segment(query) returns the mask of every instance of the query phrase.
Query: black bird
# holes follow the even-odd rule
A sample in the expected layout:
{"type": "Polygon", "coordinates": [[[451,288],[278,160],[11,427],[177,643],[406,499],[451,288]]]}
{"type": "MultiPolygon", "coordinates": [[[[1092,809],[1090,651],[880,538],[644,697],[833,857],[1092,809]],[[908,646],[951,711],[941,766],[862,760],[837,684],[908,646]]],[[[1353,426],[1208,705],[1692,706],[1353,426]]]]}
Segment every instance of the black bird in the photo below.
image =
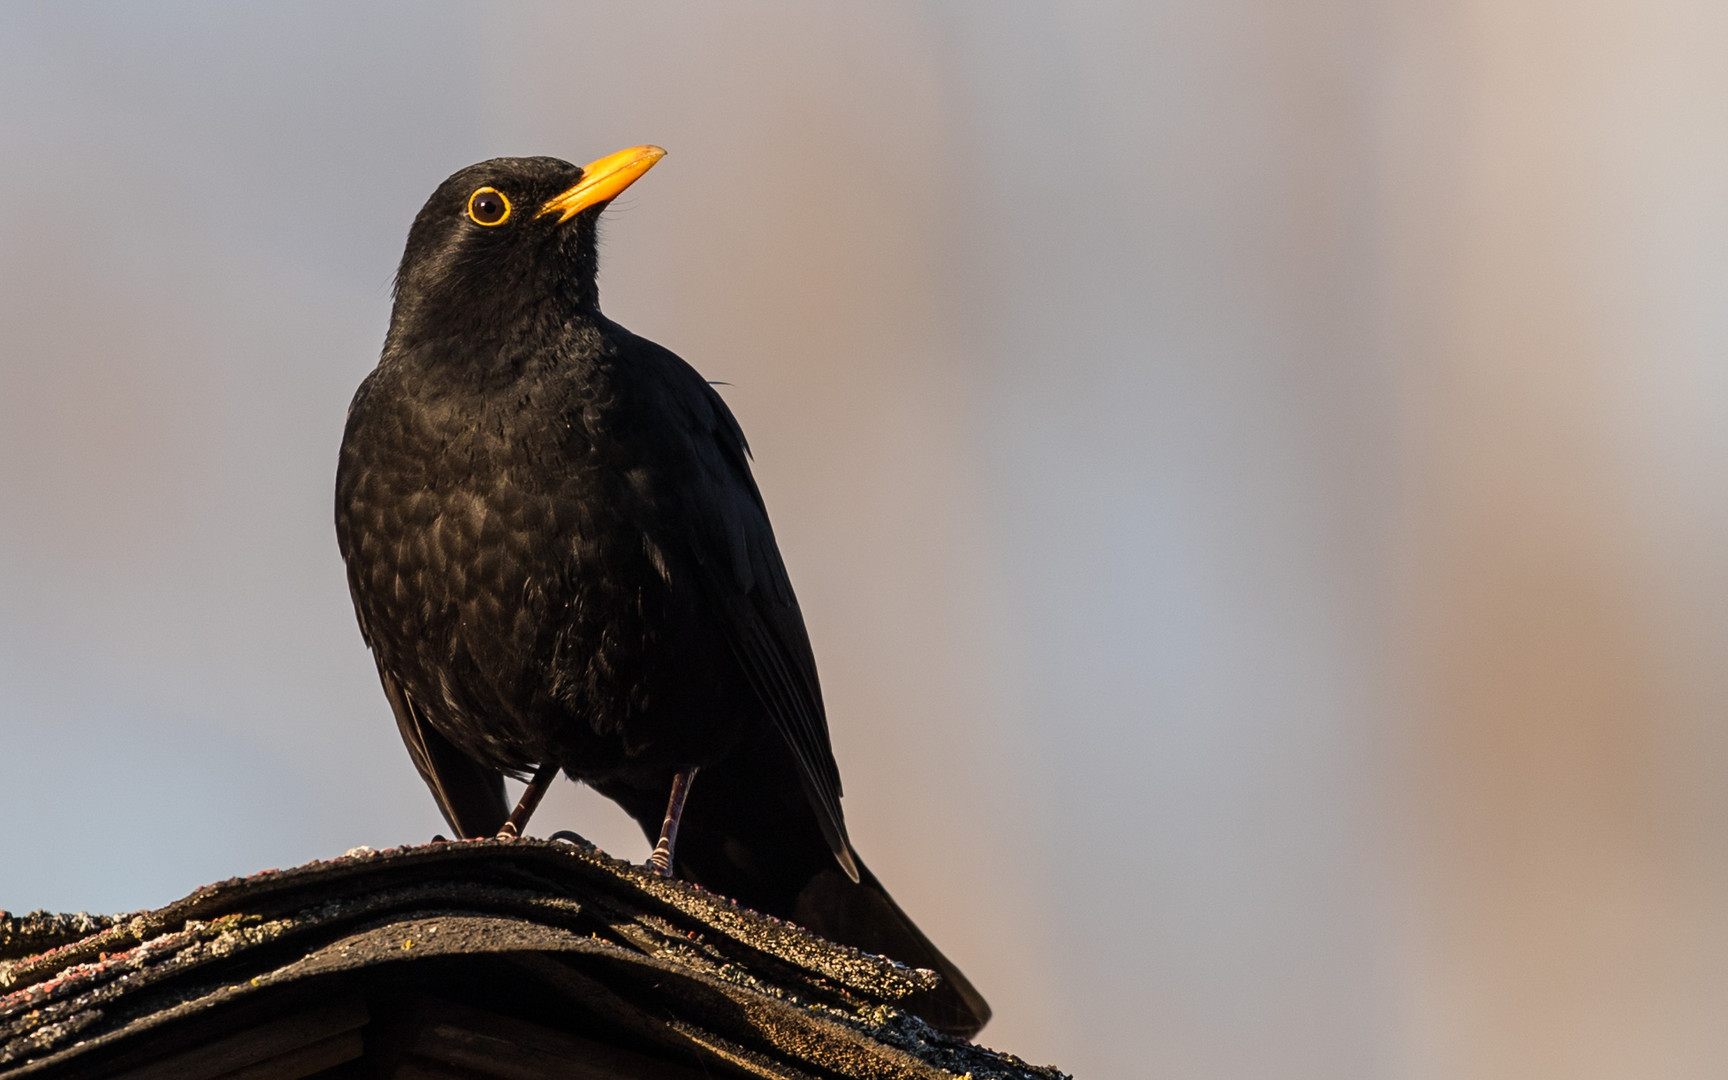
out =
{"type": "Polygon", "coordinates": [[[653,866],[842,942],[941,973],[942,985],[908,1004],[938,1028],[970,1037],[991,1015],[982,997],[900,910],[850,847],[812,650],[736,421],[714,388],[678,356],[606,319],[598,309],[596,223],[603,208],[665,154],[642,146],[581,167],[550,157],[492,159],[454,173],[415,217],[396,279],[392,319],[379,364],[358,389],[349,411],[336,482],[336,529],[358,618],[408,750],[450,825],[462,838],[517,834],[558,770],[616,800],[656,843],[653,866]],[[504,776],[530,779],[520,805],[508,811],[504,776]]]}

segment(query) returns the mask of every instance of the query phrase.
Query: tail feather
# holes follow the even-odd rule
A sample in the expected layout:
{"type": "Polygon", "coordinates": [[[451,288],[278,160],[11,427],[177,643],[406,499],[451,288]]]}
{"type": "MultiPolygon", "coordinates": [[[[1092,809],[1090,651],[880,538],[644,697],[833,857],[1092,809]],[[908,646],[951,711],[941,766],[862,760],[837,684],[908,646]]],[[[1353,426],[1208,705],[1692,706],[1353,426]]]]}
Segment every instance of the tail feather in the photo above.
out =
{"type": "MultiPolygon", "coordinates": [[[[937,972],[942,982],[897,1004],[945,1032],[969,1038],[981,1029],[991,1014],[988,1004],[957,967],[928,940],[853,851],[859,879],[854,882],[838,864],[797,773],[785,740],[769,728],[753,743],[702,769],[690,787],[673,862],[677,875],[764,913],[792,920],[833,941],[937,972]]],[[[670,775],[635,784],[610,779],[593,784],[601,793],[617,801],[637,821],[651,842],[658,837],[670,784],[670,775]]]]}
{"type": "Polygon", "coordinates": [[[935,971],[942,978],[939,986],[918,993],[898,1004],[946,1033],[971,1038],[991,1019],[991,1007],[960,971],[928,939],[892,899],[860,859],[860,880],[855,884],[837,867],[825,868],[810,879],[798,895],[790,918],[827,938],[900,961],[908,965],[935,971]]]}

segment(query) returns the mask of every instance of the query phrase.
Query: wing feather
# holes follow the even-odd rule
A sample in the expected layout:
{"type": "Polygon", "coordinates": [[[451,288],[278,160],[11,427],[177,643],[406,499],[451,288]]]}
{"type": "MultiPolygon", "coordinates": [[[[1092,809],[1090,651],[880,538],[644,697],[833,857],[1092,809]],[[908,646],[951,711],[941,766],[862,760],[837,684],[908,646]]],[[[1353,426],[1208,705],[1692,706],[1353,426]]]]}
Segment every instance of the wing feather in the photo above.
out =
{"type": "Polygon", "coordinates": [[[722,615],[730,645],[748,679],[797,761],[803,786],[837,862],[854,882],[860,880],[839,807],[843,788],[834,758],[813,654],[804,622],[762,501],[749,467],[748,448],[738,423],[713,388],[703,382],[702,408],[694,418],[694,450],[703,475],[686,495],[696,502],[685,516],[696,534],[687,538],[696,557],[707,595],[722,615]]]}
{"type": "Polygon", "coordinates": [[[403,739],[417,770],[431,791],[445,819],[461,839],[495,836],[509,815],[502,774],[477,763],[458,750],[434,729],[391,673],[379,665],[381,681],[403,739]]]}

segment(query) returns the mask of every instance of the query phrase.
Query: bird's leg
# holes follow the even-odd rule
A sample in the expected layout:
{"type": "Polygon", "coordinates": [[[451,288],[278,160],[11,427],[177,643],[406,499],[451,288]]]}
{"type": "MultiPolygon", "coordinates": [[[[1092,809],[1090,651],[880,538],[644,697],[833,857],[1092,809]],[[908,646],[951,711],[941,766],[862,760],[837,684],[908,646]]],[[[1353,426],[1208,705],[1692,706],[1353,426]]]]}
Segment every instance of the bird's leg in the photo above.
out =
{"type": "Polygon", "coordinates": [[[697,767],[693,766],[675,773],[666,814],[658,841],[649,859],[650,867],[660,876],[669,878],[673,876],[673,865],[674,849],[681,816],[697,767]]]}
{"type": "Polygon", "coordinates": [[[515,839],[522,835],[528,820],[544,796],[551,782],[557,774],[558,764],[548,763],[539,767],[525,789],[515,809],[497,834],[497,839],[515,839]]]}

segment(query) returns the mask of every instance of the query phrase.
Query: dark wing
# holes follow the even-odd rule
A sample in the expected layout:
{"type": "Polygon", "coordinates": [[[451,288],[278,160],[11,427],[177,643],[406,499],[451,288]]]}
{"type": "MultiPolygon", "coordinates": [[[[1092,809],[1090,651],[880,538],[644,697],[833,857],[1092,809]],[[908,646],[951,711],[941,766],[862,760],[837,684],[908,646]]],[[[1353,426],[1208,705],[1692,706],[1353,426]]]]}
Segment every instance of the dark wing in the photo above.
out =
{"type": "Polygon", "coordinates": [[[447,741],[425,719],[395,678],[380,665],[380,678],[402,736],[416,768],[432,792],[445,819],[461,839],[494,837],[507,820],[508,812],[502,773],[478,764],[447,741]]]}
{"type": "Polygon", "coordinates": [[[464,841],[479,836],[496,836],[510,814],[510,806],[505,801],[505,775],[484,766],[456,748],[428,723],[400,684],[380,665],[377,678],[384,683],[384,696],[391,701],[391,710],[396,716],[396,724],[408,748],[408,755],[414,762],[449,824],[464,841]]]}
{"type": "Polygon", "coordinates": [[[676,356],[644,340],[635,341],[661,354],[677,368],[672,391],[687,407],[698,477],[679,494],[686,501],[683,518],[692,534],[686,538],[696,558],[705,591],[721,615],[733,653],[799,765],[801,781],[834,856],[853,882],[860,880],[840,810],[841,782],[833,755],[811,644],[761,497],[749,467],[749,451],[739,425],[715,390],[676,356]]]}

